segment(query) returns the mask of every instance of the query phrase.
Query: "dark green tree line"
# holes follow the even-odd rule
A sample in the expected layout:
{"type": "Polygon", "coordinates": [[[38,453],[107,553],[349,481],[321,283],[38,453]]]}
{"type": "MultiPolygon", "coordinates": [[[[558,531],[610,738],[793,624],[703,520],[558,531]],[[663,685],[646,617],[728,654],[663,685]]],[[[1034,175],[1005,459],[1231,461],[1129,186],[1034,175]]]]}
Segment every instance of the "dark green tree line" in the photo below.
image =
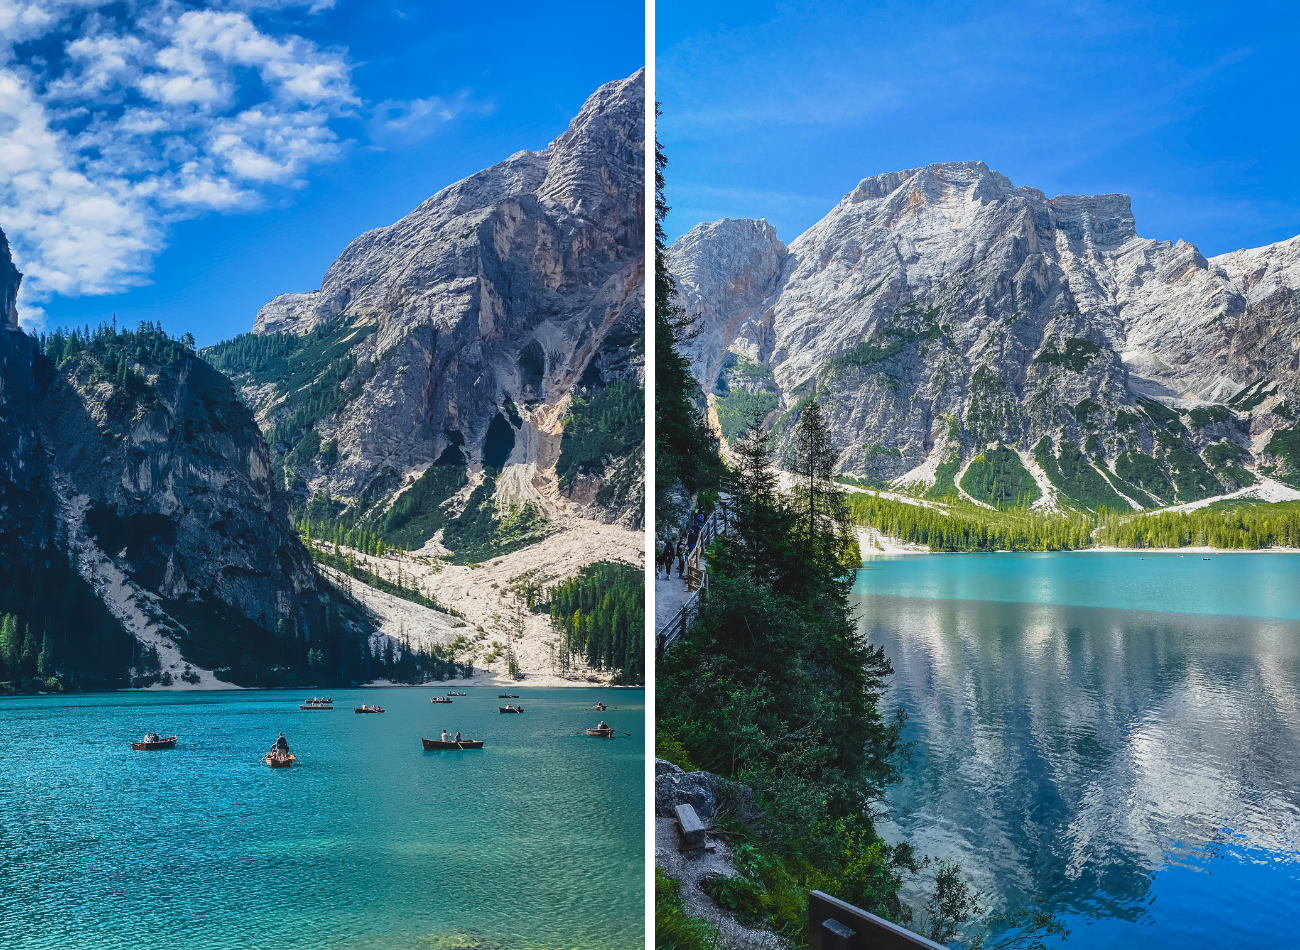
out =
{"type": "Polygon", "coordinates": [[[601,561],[583,567],[576,576],[550,588],[548,593],[550,614],[555,625],[564,632],[568,652],[583,655],[588,665],[596,669],[617,671],[617,681],[632,684],[644,684],[645,583],[643,571],[638,567],[621,562],[601,561]]]}

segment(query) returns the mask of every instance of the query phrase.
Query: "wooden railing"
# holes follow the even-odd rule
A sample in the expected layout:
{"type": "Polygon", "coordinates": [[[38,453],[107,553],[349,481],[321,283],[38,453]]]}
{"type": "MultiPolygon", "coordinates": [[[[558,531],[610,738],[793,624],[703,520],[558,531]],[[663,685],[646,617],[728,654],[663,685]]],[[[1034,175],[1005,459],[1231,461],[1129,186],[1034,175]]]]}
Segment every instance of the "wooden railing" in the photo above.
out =
{"type": "Polygon", "coordinates": [[[820,891],[812,891],[809,896],[809,950],[946,950],[941,945],[820,891]]]}
{"type": "Polygon", "coordinates": [[[704,523],[695,544],[687,555],[685,580],[687,588],[692,595],[662,630],[656,632],[656,658],[662,657],[681,636],[687,627],[691,613],[698,605],[699,598],[707,594],[708,582],[707,568],[703,558],[704,549],[719,535],[727,530],[727,520],[723,508],[718,508],[704,523]]]}

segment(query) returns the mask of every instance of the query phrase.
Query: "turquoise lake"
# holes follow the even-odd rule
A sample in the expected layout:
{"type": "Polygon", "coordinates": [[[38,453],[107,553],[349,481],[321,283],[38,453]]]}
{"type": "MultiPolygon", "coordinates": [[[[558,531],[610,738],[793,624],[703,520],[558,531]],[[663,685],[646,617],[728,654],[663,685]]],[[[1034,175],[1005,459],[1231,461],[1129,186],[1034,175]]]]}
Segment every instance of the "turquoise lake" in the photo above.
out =
{"type": "MultiPolygon", "coordinates": [[[[905,782],[888,790],[895,817],[880,826],[887,838],[910,840],[922,855],[959,860],[978,888],[1004,907],[1026,906],[1039,894],[1065,918],[1071,933],[1063,948],[1295,948],[1300,896],[1300,556],[1273,554],[1074,553],[879,557],[867,559],[853,589],[861,624],[873,643],[882,644],[895,669],[888,702],[908,713],[907,738],[917,743],[905,782]]],[[[921,888],[914,884],[904,898],[921,900],[921,888]]]]}
{"type": "Polygon", "coordinates": [[[299,948],[357,950],[440,947],[471,930],[508,949],[630,950],[644,948],[644,691],[591,688],[533,689],[518,686],[523,715],[499,715],[496,688],[469,688],[450,705],[429,703],[452,687],[333,690],[334,711],[299,711],[309,692],[252,691],[12,697],[0,700],[0,947],[12,948],[299,948]],[[486,741],[482,751],[424,752],[419,738],[437,738],[443,728],[486,741]],[[283,730],[299,762],[293,769],[270,770],[259,759],[283,730]],[[132,752],[128,743],[150,730],[182,737],[173,751],[132,752]],[[603,741],[584,734],[601,719],[630,735],[603,741]],[[383,705],[383,715],[353,714],[362,703],[383,705]],[[591,708],[599,699],[611,707],[601,714],[591,708]]]}

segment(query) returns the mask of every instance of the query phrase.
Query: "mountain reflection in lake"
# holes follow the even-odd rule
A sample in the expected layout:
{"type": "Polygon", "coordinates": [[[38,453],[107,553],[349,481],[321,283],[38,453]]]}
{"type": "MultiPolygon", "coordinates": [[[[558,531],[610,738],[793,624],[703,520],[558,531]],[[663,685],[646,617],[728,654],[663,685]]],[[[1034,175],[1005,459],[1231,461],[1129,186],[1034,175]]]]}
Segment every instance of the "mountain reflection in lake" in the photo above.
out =
{"type": "Polygon", "coordinates": [[[959,859],[981,890],[1010,906],[1044,895],[1070,920],[1072,947],[1169,946],[1291,946],[1295,896],[1300,893],[1300,699],[1300,557],[1280,555],[1201,557],[1066,554],[944,556],[874,559],[854,587],[863,628],[894,662],[893,702],[907,709],[916,752],[905,783],[889,792],[899,814],[880,829],[889,838],[907,837],[923,855],[959,859]]]}

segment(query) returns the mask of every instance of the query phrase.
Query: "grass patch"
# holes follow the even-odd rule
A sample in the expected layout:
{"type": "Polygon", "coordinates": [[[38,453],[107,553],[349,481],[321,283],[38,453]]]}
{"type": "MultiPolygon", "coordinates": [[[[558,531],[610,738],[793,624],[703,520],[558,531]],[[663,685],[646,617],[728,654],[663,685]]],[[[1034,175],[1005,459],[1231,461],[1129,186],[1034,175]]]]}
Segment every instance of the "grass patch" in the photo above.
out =
{"type": "Polygon", "coordinates": [[[659,868],[655,867],[655,950],[713,950],[717,947],[718,930],[702,918],[687,915],[680,891],[681,882],[668,876],[659,868]]]}

